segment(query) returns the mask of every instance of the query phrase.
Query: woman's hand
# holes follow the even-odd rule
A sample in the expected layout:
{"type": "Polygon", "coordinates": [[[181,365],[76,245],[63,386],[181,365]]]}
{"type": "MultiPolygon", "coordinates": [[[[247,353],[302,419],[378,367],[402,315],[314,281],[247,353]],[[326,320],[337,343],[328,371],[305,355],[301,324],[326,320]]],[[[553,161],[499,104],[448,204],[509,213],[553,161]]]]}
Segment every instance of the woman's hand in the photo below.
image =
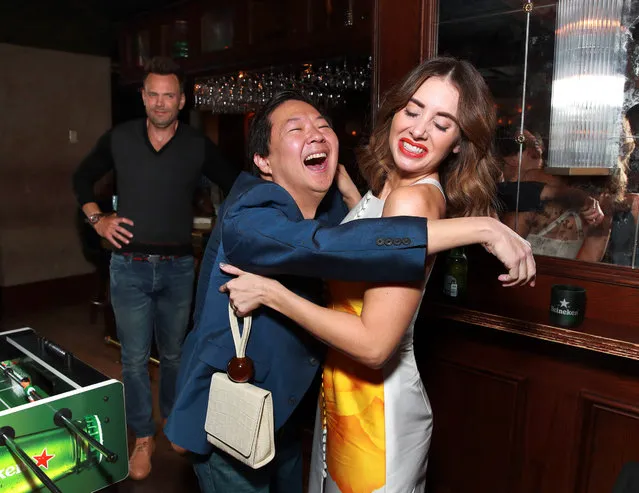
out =
{"type": "Polygon", "coordinates": [[[530,243],[513,231],[507,226],[496,220],[491,218],[487,218],[491,223],[491,237],[489,241],[483,243],[484,248],[490,253],[496,256],[504,265],[508,270],[508,274],[501,274],[498,278],[505,287],[523,285],[529,284],[533,288],[535,284],[536,272],[536,265],[530,243]]]}
{"type": "Polygon", "coordinates": [[[362,197],[347,171],[345,167],[339,163],[335,178],[338,188],[343,197],[343,199],[349,209],[352,209],[360,201],[362,197]]]}
{"type": "Polygon", "coordinates": [[[590,225],[595,227],[600,225],[603,221],[605,217],[598,200],[590,196],[585,202],[583,207],[581,208],[580,212],[585,221],[590,225]]]}
{"type": "Polygon", "coordinates": [[[245,272],[238,268],[228,264],[220,263],[220,269],[227,274],[238,276],[219,287],[219,291],[228,293],[230,306],[238,317],[245,316],[262,305],[268,305],[269,300],[269,296],[280,283],[271,279],[261,276],[245,272]]]}

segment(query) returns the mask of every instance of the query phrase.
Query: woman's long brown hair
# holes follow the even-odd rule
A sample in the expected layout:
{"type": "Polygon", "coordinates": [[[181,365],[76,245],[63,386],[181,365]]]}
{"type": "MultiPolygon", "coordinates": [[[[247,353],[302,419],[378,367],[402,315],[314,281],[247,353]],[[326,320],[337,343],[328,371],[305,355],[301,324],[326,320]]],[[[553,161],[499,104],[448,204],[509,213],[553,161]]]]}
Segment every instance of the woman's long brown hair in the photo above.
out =
{"type": "Polygon", "coordinates": [[[469,62],[441,56],[424,62],[411,71],[400,83],[386,93],[378,113],[376,123],[368,144],[358,150],[358,159],[361,172],[374,194],[379,194],[388,176],[395,168],[390,148],[389,138],[392,120],[395,114],[403,109],[420,86],[430,77],[444,77],[455,86],[459,93],[458,120],[460,128],[459,152],[449,154],[439,166],[439,176],[447,196],[447,213],[448,217],[494,215],[497,208],[496,185],[501,173],[493,148],[496,119],[494,103],[490,92],[483,78],[469,62]]]}

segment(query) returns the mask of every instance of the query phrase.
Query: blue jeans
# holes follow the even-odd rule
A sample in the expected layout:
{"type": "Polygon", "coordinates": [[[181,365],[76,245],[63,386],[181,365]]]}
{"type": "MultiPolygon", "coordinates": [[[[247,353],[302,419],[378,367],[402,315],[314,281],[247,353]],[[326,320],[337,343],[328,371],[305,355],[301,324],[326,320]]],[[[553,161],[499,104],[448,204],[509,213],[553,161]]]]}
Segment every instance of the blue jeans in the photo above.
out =
{"type": "Polygon", "coordinates": [[[275,444],[276,454],[272,462],[261,468],[255,470],[241,463],[223,452],[214,451],[209,457],[198,456],[194,458],[194,468],[199,484],[202,493],[303,493],[302,466],[302,453],[301,430],[295,419],[285,424],[281,429],[277,431],[275,444]]]}
{"type": "Polygon", "coordinates": [[[192,255],[163,260],[151,256],[150,261],[133,260],[133,256],[125,256],[115,253],[111,256],[110,273],[111,302],[114,310],[117,328],[117,335],[121,345],[121,357],[126,409],[127,423],[137,438],[155,435],[155,425],[152,418],[152,398],[148,368],[154,334],[160,360],[160,408],[163,419],[169,415],[175,398],[175,389],[183,342],[187,331],[191,307],[194,278],[194,263],[192,255]]]}

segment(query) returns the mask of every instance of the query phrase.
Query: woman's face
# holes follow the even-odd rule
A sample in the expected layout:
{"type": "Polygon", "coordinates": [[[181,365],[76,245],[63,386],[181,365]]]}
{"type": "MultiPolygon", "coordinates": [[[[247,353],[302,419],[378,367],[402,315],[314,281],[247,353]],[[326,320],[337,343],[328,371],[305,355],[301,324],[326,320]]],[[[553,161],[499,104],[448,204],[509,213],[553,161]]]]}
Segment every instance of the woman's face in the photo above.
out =
{"type": "Polygon", "coordinates": [[[457,122],[459,94],[454,85],[444,77],[431,77],[424,82],[413,95],[406,106],[394,115],[390,130],[389,141],[394,162],[401,178],[416,178],[436,172],[439,165],[451,151],[455,153],[459,152],[460,129],[457,122]]]}

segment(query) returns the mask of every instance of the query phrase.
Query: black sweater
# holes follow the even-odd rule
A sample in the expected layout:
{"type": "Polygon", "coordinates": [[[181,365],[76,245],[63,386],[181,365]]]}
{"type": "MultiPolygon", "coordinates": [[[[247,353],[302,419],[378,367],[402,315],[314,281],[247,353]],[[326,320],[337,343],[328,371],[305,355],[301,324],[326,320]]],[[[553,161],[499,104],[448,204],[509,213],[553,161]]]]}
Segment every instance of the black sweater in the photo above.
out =
{"type": "Polygon", "coordinates": [[[192,199],[202,173],[227,194],[240,171],[227,162],[216,147],[205,135],[183,123],[179,124],[174,137],[157,152],[148,139],[146,119],[127,122],[115,127],[101,137],[92,151],[82,162],[73,176],[73,188],[80,205],[96,201],[93,189],[96,182],[110,170],[114,168],[118,198],[118,215],[132,220],[135,224],[130,229],[133,234],[132,243],[123,246],[122,251],[156,254],[187,254],[191,252],[192,210],[192,199]]]}

